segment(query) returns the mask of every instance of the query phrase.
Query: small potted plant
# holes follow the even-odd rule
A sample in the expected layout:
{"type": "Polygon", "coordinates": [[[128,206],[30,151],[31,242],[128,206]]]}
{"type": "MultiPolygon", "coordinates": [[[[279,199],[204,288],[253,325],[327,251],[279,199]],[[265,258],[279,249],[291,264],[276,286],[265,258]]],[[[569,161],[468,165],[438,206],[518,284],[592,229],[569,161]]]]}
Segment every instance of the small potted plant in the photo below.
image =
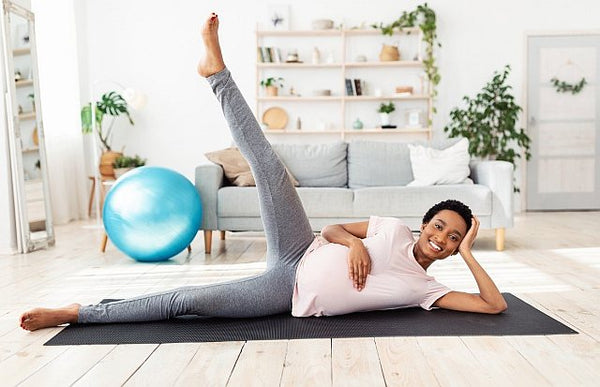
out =
{"type": "Polygon", "coordinates": [[[395,111],[395,107],[394,102],[390,101],[386,104],[387,103],[381,103],[379,107],[378,112],[380,115],[380,119],[382,127],[383,126],[390,125],[389,114],[395,111]]]}
{"type": "Polygon", "coordinates": [[[268,78],[261,80],[260,84],[265,88],[267,96],[277,96],[278,94],[278,89],[279,87],[283,87],[283,83],[284,79],[280,77],[274,78],[276,77],[268,77],[268,78]]]}
{"type": "Polygon", "coordinates": [[[146,162],[146,159],[141,159],[141,157],[137,155],[133,157],[122,155],[115,159],[113,163],[115,178],[119,179],[118,178],[130,170],[139,167],[144,166],[146,162]]]}

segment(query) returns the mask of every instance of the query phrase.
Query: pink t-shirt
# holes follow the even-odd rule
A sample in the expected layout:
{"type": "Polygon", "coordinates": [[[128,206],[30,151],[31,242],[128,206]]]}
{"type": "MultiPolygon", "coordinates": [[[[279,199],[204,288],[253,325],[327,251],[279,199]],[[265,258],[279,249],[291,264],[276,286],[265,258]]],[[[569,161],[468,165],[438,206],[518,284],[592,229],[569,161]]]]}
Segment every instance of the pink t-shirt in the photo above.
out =
{"type": "Polygon", "coordinates": [[[292,315],[296,317],[331,315],[337,315],[361,311],[390,309],[419,306],[427,310],[431,309],[433,302],[452,290],[437,282],[416,261],[413,252],[415,240],[410,229],[397,218],[371,216],[369,220],[367,236],[362,240],[371,258],[371,271],[367,278],[364,289],[360,292],[353,287],[353,281],[349,279],[347,258],[349,249],[341,244],[330,243],[318,236],[306,252],[298,265],[292,303],[292,315]]]}

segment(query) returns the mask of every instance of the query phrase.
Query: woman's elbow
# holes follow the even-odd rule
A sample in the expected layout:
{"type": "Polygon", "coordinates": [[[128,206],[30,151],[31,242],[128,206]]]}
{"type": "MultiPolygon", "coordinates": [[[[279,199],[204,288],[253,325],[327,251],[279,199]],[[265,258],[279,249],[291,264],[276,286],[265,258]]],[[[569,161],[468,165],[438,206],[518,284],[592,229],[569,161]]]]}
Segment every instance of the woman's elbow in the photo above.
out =
{"type": "Polygon", "coordinates": [[[491,314],[498,314],[502,313],[507,310],[508,306],[506,302],[503,299],[503,301],[497,304],[493,305],[491,305],[488,313],[491,314]]]}

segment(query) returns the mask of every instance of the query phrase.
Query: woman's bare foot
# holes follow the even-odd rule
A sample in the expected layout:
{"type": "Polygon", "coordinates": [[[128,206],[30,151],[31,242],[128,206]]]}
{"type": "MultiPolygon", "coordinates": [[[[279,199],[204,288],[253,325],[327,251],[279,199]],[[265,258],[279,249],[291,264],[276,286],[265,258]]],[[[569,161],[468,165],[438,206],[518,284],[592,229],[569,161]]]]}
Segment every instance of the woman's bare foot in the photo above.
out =
{"type": "Polygon", "coordinates": [[[62,308],[49,309],[45,308],[36,308],[22,314],[20,318],[20,324],[21,328],[31,331],[43,328],[57,326],[66,323],[76,323],[78,319],[78,312],[81,305],[76,303],[62,308]]]}
{"type": "Polygon", "coordinates": [[[219,24],[218,15],[212,13],[205,23],[202,29],[202,38],[205,46],[206,54],[205,58],[202,59],[198,65],[197,72],[204,77],[208,77],[224,69],[225,65],[222,56],[218,36],[218,28],[219,24]]]}

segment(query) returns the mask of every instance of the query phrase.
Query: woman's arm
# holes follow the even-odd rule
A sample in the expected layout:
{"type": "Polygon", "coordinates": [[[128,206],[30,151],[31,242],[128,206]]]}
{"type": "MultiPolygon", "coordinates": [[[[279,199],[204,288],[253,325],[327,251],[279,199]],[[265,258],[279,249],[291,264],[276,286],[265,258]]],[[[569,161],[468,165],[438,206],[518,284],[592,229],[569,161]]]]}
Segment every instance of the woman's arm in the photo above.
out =
{"type": "Polygon", "coordinates": [[[367,250],[363,244],[361,239],[366,237],[369,221],[363,221],[363,222],[329,225],[322,229],[321,234],[327,241],[344,245],[349,248],[348,261],[349,273],[349,277],[353,282],[354,287],[359,291],[364,288],[367,276],[370,272],[371,268],[371,260],[367,250]]]}
{"type": "Polygon", "coordinates": [[[508,308],[506,302],[493,281],[472,255],[471,249],[479,227],[479,220],[474,216],[471,228],[459,246],[459,252],[473,275],[479,288],[479,295],[453,291],[439,298],[433,305],[438,307],[455,310],[495,314],[501,313],[508,308]]]}

